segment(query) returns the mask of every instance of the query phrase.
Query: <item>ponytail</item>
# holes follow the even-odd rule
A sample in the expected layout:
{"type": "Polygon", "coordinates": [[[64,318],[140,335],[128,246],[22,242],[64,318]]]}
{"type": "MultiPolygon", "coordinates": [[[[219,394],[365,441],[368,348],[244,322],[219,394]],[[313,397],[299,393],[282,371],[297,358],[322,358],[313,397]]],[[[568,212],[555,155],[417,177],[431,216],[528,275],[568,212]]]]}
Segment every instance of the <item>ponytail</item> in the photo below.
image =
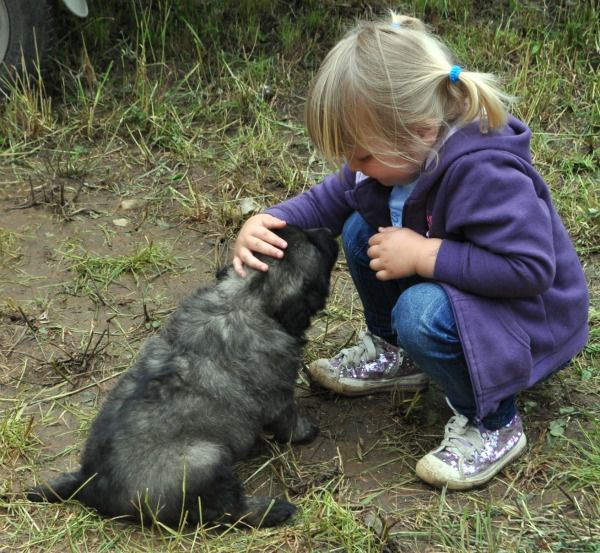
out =
{"type": "MultiPolygon", "coordinates": [[[[466,125],[480,116],[480,126],[482,133],[486,133],[490,130],[500,130],[505,126],[508,116],[507,106],[515,100],[502,91],[498,85],[498,80],[493,74],[467,71],[461,70],[453,84],[450,74],[450,68],[448,81],[439,93],[449,96],[449,103],[457,106],[456,120],[466,125]]],[[[452,118],[454,113],[447,114],[452,118]]]]}

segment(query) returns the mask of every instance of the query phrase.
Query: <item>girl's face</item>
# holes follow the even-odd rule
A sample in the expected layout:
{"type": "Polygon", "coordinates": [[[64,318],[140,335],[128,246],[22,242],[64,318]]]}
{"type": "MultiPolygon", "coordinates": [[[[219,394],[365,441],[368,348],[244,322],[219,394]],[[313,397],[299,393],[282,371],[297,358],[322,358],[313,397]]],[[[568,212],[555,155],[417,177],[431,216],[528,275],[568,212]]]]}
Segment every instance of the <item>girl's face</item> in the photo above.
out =
{"type": "MultiPolygon", "coordinates": [[[[428,155],[428,151],[419,151],[415,148],[407,153],[410,161],[399,155],[374,155],[372,151],[385,151],[385,147],[373,143],[373,150],[370,151],[362,147],[357,146],[347,161],[349,168],[353,171],[359,171],[366,175],[375,179],[385,186],[403,185],[408,184],[415,180],[420,172],[428,155]]],[[[439,129],[435,128],[428,128],[417,132],[425,145],[431,147],[437,140],[439,129]]]]}
{"type": "Polygon", "coordinates": [[[353,171],[359,171],[364,174],[375,179],[385,186],[390,186],[408,184],[413,181],[417,177],[426,158],[425,154],[418,156],[413,155],[413,160],[409,161],[400,156],[375,156],[364,148],[356,147],[353,154],[347,161],[349,168],[353,171]]]}

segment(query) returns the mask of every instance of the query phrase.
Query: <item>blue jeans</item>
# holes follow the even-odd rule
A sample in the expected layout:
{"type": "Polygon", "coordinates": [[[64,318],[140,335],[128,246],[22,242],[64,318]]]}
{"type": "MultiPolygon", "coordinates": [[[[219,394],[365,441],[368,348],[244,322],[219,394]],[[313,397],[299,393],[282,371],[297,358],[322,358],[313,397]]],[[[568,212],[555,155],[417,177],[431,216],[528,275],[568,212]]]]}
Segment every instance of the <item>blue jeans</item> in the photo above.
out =
{"type": "MultiPolygon", "coordinates": [[[[367,255],[368,240],[377,230],[368,225],[356,211],[345,223],[342,234],[343,245],[350,273],[362,302],[367,326],[370,332],[403,348],[427,375],[440,386],[454,408],[473,422],[476,415],[476,403],[471,381],[450,302],[443,288],[434,282],[417,276],[389,281],[379,281],[369,266],[370,259],[367,255]]],[[[494,430],[510,422],[516,412],[515,397],[511,396],[503,401],[495,413],[488,414],[482,422],[487,429],[494,430]]]]}

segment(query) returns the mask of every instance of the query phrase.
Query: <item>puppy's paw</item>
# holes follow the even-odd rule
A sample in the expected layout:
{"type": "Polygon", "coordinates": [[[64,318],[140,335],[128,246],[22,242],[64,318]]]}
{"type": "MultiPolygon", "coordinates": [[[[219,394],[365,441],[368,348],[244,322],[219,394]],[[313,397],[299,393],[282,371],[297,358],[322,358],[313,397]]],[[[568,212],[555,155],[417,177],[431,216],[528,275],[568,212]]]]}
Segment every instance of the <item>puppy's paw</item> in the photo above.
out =
{"type": "Polygon", "coordinates": [[[320,431],[319,426],[314,422],[303,416],[298,416],[295,428],[290,441],[295,444],[307,444],[311,442],[319,435],[320,431]]]}
{"type": "Polygon", "coordinates": [[[246,507],[248,511],[243,519],[245,523],[255,527],[269,527],[278,525],[289,519],[296,513],[297,509],[295,505],[281,498],[261,497],[246,497],[246,507]]]}

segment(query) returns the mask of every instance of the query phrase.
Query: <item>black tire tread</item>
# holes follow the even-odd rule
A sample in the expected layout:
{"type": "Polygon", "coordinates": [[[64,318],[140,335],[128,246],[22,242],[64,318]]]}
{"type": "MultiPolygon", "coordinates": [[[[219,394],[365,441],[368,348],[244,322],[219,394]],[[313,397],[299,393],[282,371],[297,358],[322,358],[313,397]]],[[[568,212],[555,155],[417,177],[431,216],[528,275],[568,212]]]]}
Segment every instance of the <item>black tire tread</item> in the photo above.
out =
{"type": "Polygon", "coordinates": [[[0,61],[0,78],[4,78],[23,69],[23,61],[25,64],[25,70],[35,75],[38,67],[42,70],[45,66],[51,52],[54,41],[54,8],[52,0],[0,0],[4,3],[8,11],[11,29],[7,50],[4,59],[0,61]]]}

